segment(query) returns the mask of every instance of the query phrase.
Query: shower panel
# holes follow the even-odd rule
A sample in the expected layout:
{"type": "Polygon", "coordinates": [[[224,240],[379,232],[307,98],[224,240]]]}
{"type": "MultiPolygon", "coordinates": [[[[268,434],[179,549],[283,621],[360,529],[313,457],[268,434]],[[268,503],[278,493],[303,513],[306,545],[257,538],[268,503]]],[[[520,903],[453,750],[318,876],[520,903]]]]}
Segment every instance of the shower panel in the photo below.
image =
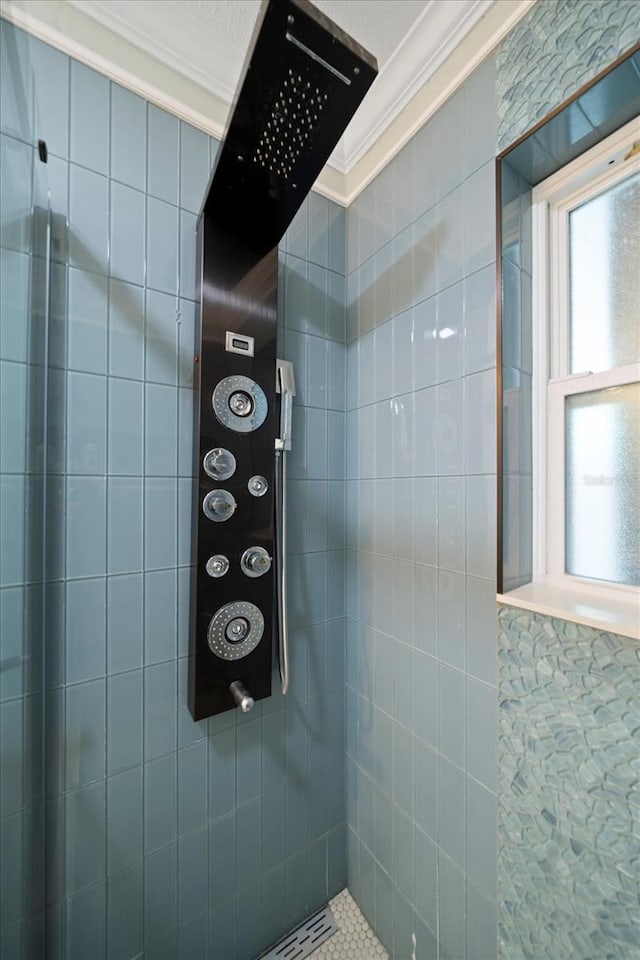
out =
{"type": "Polygon", "coordinates": [[[283,693],[289,684],[286,576],[286,456],[292,445],[291,413],[296,377],[292,365],[276,358],[278,243],[377,74],[376,60],[306,0],[272,0],[262,6],[226,134],[207,192],[199,222],[200,278],[199,409],[195,424],[196,476],[193,523],[194,564],[190,659],[190,709],[195,720],[236,707],[246,712],[260,699],[270,696],[274,634],[275,630],[283,693]]]}

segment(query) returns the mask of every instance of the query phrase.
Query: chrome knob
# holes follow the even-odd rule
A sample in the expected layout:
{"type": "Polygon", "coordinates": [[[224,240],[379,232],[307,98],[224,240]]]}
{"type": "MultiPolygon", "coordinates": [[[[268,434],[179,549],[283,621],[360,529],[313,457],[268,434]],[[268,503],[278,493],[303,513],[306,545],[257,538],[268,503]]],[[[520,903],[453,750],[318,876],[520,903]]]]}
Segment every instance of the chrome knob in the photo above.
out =
{"type": "Polygon", "coordinates": [[[225,638],[231,643],[241,643],[247,636],[250,630],[250,625],[248,620],[243,617],[236,617],[229,622],[225,629],[225,638]]]}
{"type": "Polygon", "coordinates": [[[268,481],[264,476],[256,475],[250,478],[248,482],[248,489],[251,494],[256,497],[262,497],[268,491],[268,481]]]}
{"type": "Polygon", "coordinates": [[[229,569],[229,561],[227,557],[223,555],[213,555],[208,560],[206,564],[206,571],[209,576],[213,578],[219,578],[225,575],[229,569]]]}
{"type": "Polygon", "coordinates": [[[209,492],[205,497],[203,501],[203,510],[207,518],[215,522],[222,522],[228,520],[234,513],[237,505],[234,496],[227,491],[222,489],[217,489],[209,492]]]}
{"type": "Polygon", "coordinates": [[[241,681],[235,681],[230,684],[229,690],[237,706],[245,713],[249,712],[254,707],[255,703],[253,698],[246,689],[241,681]]]}
{"type": "Polygon", "coordinates": [[[258,546],[254,546],[246,549],[241,558],[241,568],[244,574],[251,578],[257,578],[267,573],[271,567],[271,558],[265,548],[258,546]]]}
{"type": "Polygon", "coordinates": [[[243,417],[249,416],[253,410],[253,400],[249,395],[243,391],[238,391],[231,394],[228,402],[231,410],[236,416],[243,417]]]}
{"type": "Polygon", "coordinates": [[[236,460],[233,454],[229,450],[222,448],[214,448],[206,453],[203,459],[203,467],[208,476],[215,480],[222,481],[229,479],[234,473],[236,469],[236,460]]]}

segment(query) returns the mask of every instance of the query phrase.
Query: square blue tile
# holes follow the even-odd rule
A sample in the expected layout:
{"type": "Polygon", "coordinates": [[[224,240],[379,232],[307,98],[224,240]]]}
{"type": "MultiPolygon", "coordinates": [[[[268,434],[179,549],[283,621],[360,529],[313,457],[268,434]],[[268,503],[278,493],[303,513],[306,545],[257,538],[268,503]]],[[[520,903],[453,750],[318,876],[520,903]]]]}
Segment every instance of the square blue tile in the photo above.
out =
{"type": "Polygon", "coordinates": [[[177,810],[178,804],[176,754],[172,753],[144,764],[144,850],[147,855],[169,843],[175,842],[177,838],[177,810]]]}
{"type": "Polygon", "coordinates": [[[147,237],[146,244],[147,258],[146,283],[148,287],[163,292],[178,295],[178,208],[153,197],[149,196],[147,200],[147,237]]]}
{"type": "Polygon", "coordinates": [[[109,148],[110,84],[107,78],[75,60],[71,60],[70,91],[70,159],[74,162],[101,174],[108,175],[110,152],[109,148]]]}
{"type": "Polygon", "coordinates": [[[211,167],[209,161],[209,150],[208,137],[205,133],[182,121],[180,125],[180,207],[190,211],[195,214],[199,214],[205,198],[205,192],[211,172],[211,167]]]}
{"type": "Polygon", "coordinates": [[[0,399],[4,416],[3,429],[0,438],[0,470],[4,473],[24,473],[27,465],[28,431],[27,423],[28,395],[30,384],[33,380],[33,374],[24,363],[0,362],[0,399]]]}
{"type": "Polygon", "coordinates": [[[121,281],[141,285],[145,282],[145,198],[143,193],[120,183],[111,182],[110,230],[110,275],[121,281]]]}
{"type": "Polygon", "coordinates": [[[4,249],[0,258],[0,292],[3,322],[0,328],[0,358],[25,363],[28,359],[28,344],[29,322],[31,307],[29,296],[29,277],[30,261],[27,254],[4,249]]]}
{"type": "Polygon", "coordinates": [[[209,817],[214,818],[222,816],[235,809],[236,783],[236,756],[235,741],[236,733],[235,727],[216,734],[209,739],[209,817]]]}
{"type": "Polygon", "coordinates": [[[75,164],[70,164],[70,174],[69,214],[72,227],[69,239],[69,258],[71,265],[90,272],[106,275],[108,266],[109,238],[108,222],[109,218],[109,182],[107,178],[75,164]]]}
{"type": "Polygon", "coordinates": [[[142,480],[134,477],[112,477],[108,478],[107,503],[108,526],[107,545],[107,563],[108,573],[113,574],[136,572],[142,570],[142,526],[143,522],[142,503],[142,480]]]}
{"type": "Polygon", "coordinates": [[[98,576],[105,573],[106,565],[106,481],[103,477],[75,476],[67,478],[66,491],[66,569],[68,577],[98,576]]]}
{"type": "Polygon", "coordinates": [[[111,89],[111,161],[110,174],[113,179],[139,190],[145,190],[146,162],[146,103],[142,98],[114,83],[111,89]]]}
{"type": "Polygon", "coordinates": [[[148,104],[148,142],[147,165],[147,189],[149,194],[173,204],[178,204],[179,139],[180,135],[180,121],[169,113],[153,104],[148,104]]]}
{"type": "Polygon", "coordinates": [[[207,821],[207,804],[208,788],[207,765],[207,743],[202,740],[178,752],[178,831],[180,835],[200,829],[207,821]]]}
{"type": "MultiPolygon", "coordinates": [[[[173,568],[176,563],[176,479],[156,477],[145,480],[144,561],[146,570],[173,568]]],[[[175,587],[173,592],[175,597],[175,587]]]]}
{"type": "Polygon", "coordinates": [[[450,857],[461,870],[465,869],[466,808],[465,804],[466,788],[466,778],[464,772],[444,758],[439,757],[439,832],[438,839],[441,850],[450,857]]]}
{"type": "MultiPolygon", "coordinates": [[[[144,927],[146,944],[160,943],[163,939],[175,933],[177,926],[177,879],[178,875],[177,844],[171,843],[144,860],[144,927]]],[[[155,948],[150,952],[155,956],[159,956],[155,948]]]]}
{"type": "Polygon", "coordinates": [[[68,366],[73,369],[90,373],[103,374],[107,372],[107,336],[108,282],[105,278],[93,273],[70,269],[68,275],[68,366]]]}
{"type": "Polygon", "coordinates": [[[7,248],[28,253],[31,248],[31,217],[33,146],[0,134],[0,190],[3,200],[3,214],[0,226],[0,244],[7,248]]]}
{"type": "MultiPolygon", "coordinates": [[[[205,828],[180,838],[178,845],[178,912],[180,924],[187,924],[199,917],[206,921],[206,913],[208,906],[208,859],[207,832],[205,828]]],[[[206,924],[203,923],[203,931],[206,931],[206,924]]]]}
{"type": "Polygon", "coordinates": [[[473,174],[464,184],[464,196],[465,274],[469,275],[495,260],[496,254],[495,215],[495,165],[492,159],[473,174]]]}
{"type": "Polygon", "coordinates": [[[87,474],[105,474],[107,458],[107,438],[106,434],[107,422],[107,382],[105,377],[89,374],[70,372],[67,379],[67,473],[76,475],[87,474]]]}
{"type": "Polygon", "coordinates": [[[66,585],[66,683],[74,683],[98,678],[105,675],[106,608],[106,584],[104,578],[68,581],[66,585]]]}
{"type": "Polygon", "coordinates": [[[464,770],[466,756],[465,751],[466,736],[465,715],[466,700],[465,695],[465,678],[463,673],[440,663],[438,669],[438,719],[439,733],[438,750],[446,757],[464,770]]]}
{"type": "Polygon", "coordinates": [[[177,737],[176,716],[177,692],[176,662],[168,662],[144,668],[144,752],[146,761],[175,750],[177,737]]]}
{"type": "Polygon", "coordinates": [[[178,393],[175,387],[153,384],[147,384],[145,388],[145,473],[149,476],[175,477],[177,458],[177,409],[178,393]]]}
{"type": "Polygon", "coordinates": [[[109,283],[109,373],[114,376],[142,379],[144,375],[144,338],[145,334],[144,295],[143,288],[111,279],[109,283]]]}
{"type": "Polygon", "coordinates": [[[142,712],[143,706],[142,671],[135,670],[109,677],[107,685],[108,709],[107,748],[107,767],[109,776],[123,770],[137,766],[142,761],[142,712]]]}
{"type": "Polygon", "coordinates": [[[119,960],[124,956],[136,956],[142,952],[143,940],[142,934],[143,916],[143,865],[140,861],[133,866],[111,877],[108,882],[107,956],[108,960],[119,960]]]}
{"type": "Polygon", "coordinates": [[[31,36],[4,19],[0,23],[0,130],[14,138],[28,142],[32,140],[33,117],[32,102],[33,91],[30,58],[30,51],[33,40],[31,36]]]}
{"type": "Polygon", "coordinates": [[[169,384],[177,384],[177,377],[179,314],[179,307],[176,297],[148,289],[146,296],[145,315],[146,319],[145,336],[145,376],[147,381],[169,384]]]}
{"type": "Polygon", "coordinates": [[[66,919],[65,924],[66,954],[70,960],[82,960],[88,956],[100,960],[105,957],[106,899],[106,882],[102,881],[85,889],[66,901],[66,919]]]}
{"type": "Polygon", "coordinates": [[[65,734],[67,746],[66,753],[66,784],[68,790],[101,778],[105,776],[105,734],[106,696],[104,680],[96,680],[67,687],[66,692],[65,734]],[[71,744],[77,744],[76,749],[71,748],[71,744]]]}
{"type": "Polygon", "coordinates": [[[143,793],[142,768],[138,766],[107,779],[107,868],[109,876],[133,866],[142,859],[143,849],[143,793]]]}
{"type": "Polygon", "coordinates": [[[145,601],[145,665],[175,659],[177,646],[176,641],[176,571],[172,569],[146,573],[144,579],[145,601]]]}
{"type": "Polygon", "coordinates": [[[141,476],[143,471],[143,387],[141,383],[125,379],[109,378],[108,473],[123,476],[141,476]]]}
{"type": "Polygon", "coordinates": [[[425,743],[416,739],[414,760],[415,766],[415,821],[434,841],[438,842],[439,804],[439,769],[437,752],[425,743]]]}
{"type": "Polygon", "coordinates": [[[1,735],[3,753],[0,795],[0,810],[3,817],[16,813],[21,809],[25,801],[23,789],[23,780],[25,763],[23,752],[28,746],[25,742],[25,737],[23,711],[23,704],[19,699],[5,703],[0,706],[0,717],[2,722],[1,735]]]}

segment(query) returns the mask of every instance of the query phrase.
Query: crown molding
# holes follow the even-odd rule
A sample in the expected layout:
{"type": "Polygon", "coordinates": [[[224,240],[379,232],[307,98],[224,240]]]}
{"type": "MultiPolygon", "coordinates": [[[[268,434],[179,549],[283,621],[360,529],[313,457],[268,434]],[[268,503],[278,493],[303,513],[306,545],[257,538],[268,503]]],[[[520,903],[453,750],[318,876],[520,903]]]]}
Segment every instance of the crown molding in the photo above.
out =
{"type": "MultiPolygon", "coordinates": [[[[373,108],[369,118],[359,112],[314,184],[314,191],[346,207],[365,187],[491,51],[537,0],[441,0],[436,4],[432,1],[389,61],[389,89],[380,91],[380,107],[373,108]],[[453,11],[465,3],[464,16],[457,15],[454,27],[453,11]],[[430,28],[426,30],[429,12],[432,18],[430,28]]],[[[26,31],[102,73],[141,96],[218,139],[223,137],[229,108],[225,98],[197,79],[199,67],[193,66],[190,77],[180,66],[175,68],[176,54],[151,52],[152,42],[146,51],[82,8],[95,6],[84,0],[0,0],[0,14],[26,31]]],[[[105,11],[99,0],[95,7],[105,11]]],[[[383,75],[373,85],[373,92],[383,75]]]]}
{"type": "Polygon", "coordinates": [[[422,83],[398,114],[392,118],[344,175],[344,205],[349,205],[468,77],[491,53],[514,26],[538,0],[495,0],[476,20],[474,25],[449,53],[445,52],[440,64],[422,83]]]}
{"type": "Polygon", "coordinates": [[[431,0],[402,42],[387,62],[349,126],[344,137],[344,174],[348,173],[369,150],[389,125],[404,109],[416,93],[430,78],[477,22],[493,6],[494,0],[431,0]]]}
{"type": "MultiPolygon", "coordinates": [[[[224,103],[229,104],[234,100],[235,85],[224,80],[224,76],[231,76],[235,79],[239,73],[238,65],[242,64],[245,53],[229,43],[215,51],[215,72],[210,65],[210,57],[206,68],[193,59],[188,58],[156,37],[151,37],[146,30],[143,17],[139,17],[140,0],[129,0],[125,7],[127,15],[123,16],[113,4],[108,4],[101,0],[66,0],[72,7],[93,19],[117,35],[127,39],[136,47],[165,64],[171,64],[174,69],[216,96],[224,103]]],[[[163,1],[163,19],[170,34],[174,35],[179,31],[182,46],[186,41],[192,51],[197,51],[201,37],[196,25],[168,0],[163,1]]]]}

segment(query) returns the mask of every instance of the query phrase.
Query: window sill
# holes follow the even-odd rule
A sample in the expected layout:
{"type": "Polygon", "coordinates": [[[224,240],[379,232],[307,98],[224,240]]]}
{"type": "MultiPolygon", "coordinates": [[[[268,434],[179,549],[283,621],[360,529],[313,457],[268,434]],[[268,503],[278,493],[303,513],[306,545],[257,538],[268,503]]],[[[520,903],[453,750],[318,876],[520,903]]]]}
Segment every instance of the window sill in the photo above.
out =
{"type": "Polygon", "coordinates": [[[575,590],[557,587],[542,583],[530,583],[503,594],[496,595],[498,603],[528,610],[567,621],[585,625],[635,639],[640,639],[640,609],[637,600],[624,598],[607,598],[606,604],[597,597],[592,597],[588,590],[575,590]]]}

